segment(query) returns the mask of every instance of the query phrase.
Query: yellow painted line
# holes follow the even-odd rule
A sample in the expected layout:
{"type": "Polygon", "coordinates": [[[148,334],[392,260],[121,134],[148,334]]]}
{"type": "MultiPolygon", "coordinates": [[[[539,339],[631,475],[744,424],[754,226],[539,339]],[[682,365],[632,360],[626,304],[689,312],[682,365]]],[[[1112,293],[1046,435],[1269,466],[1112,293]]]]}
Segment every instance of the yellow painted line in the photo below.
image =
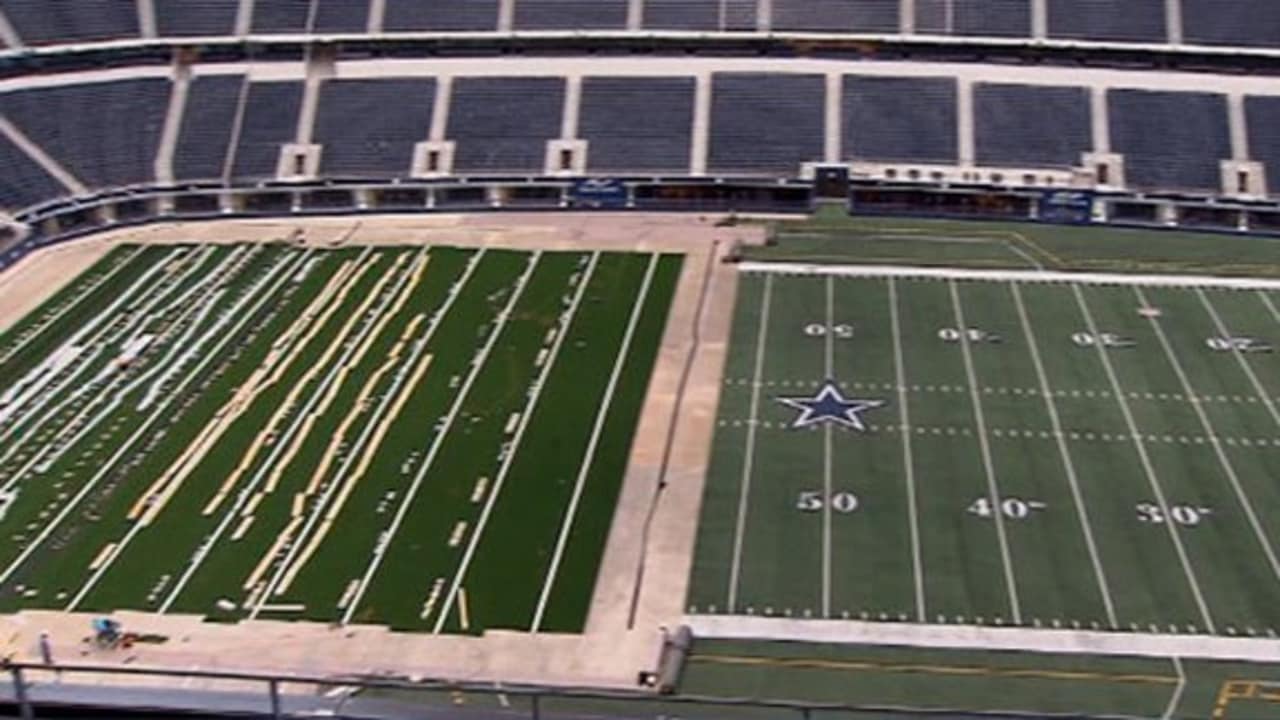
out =
{"type": "Polygon", "coordinates": [[[774,667],[784,668],[835,670],[900,674],[918,674],[963,677],[991,677],[1101,682],[1132,684],[1176,685],[1179,678],[1171,676],[1136,674],[1113,674],[1100,672],[1041,669],[998,668],[983,666],[884,663],[875,661],[846,661],[811,658],[782,658],[749,656],[691,655],[689,661],[717,664],[774,667]]]}

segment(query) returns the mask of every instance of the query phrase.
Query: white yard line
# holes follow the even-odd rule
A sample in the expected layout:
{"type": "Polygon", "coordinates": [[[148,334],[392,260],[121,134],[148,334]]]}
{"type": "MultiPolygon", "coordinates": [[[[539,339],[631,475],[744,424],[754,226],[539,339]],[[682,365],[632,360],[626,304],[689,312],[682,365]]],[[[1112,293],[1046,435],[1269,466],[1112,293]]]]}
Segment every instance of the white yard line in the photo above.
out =
{"type": "MultiPolygon", "coordinates": [[[[1226,475],[1276,578],[1280,581],[1280,561],[1262,526],[1251,500],[1245,490],[1227,454],[1184,369],[1165,333],[1159,318],[1153,316],[1148,319],[1187,397],[1191,398],[1190,403],[1218,460],[1220,467],[1226,475]]],[[[1134,292],[1141,306],[1149,307],[1147,299],[1141,288],[1135,287],[1134,292]]],[[[1253,372],[1245,365],[1251,376],[1253,372]]]]}
{"type": "MultiPolygon", "coordinates": [[[[1237,348],[1232,347],[1231,352],[1236,358],[1240,366],[1248,377],[1255,390],[1258,399],[1262,402],[1277,425],[1280,426],[1280,415],[1270,395],[1247,360],[1244,353],[1237,348]]],[[[1197,288],[1196,293],[1222,337],[1233,337],[1232,333],[1202,289],[1197,288]]]]}
{"type": "MultiPolygon", "coordinates": [[[[175,392],[153,411],[149,416],[106,462],[102,463],[99,470],[45,527],[41,532],[9,565],[0,575],[0,583],[5,582],[48,537],[57,530],[65,519],[79,504],[82,499],[113,469],[116,464],[131,448],[136,441],[145,434],[158,419],[165,416],[170,407],[182,394],[175,392]]],[[[281,274],[274,287],[261,295],[257,303],[247,311],[240,312],[240,306],[253,297],[253,292],[246,293],[241,302],[228,311],[230,316],[239,317],[237,325],[222,336],[219,344],[188,377],[196,377],[213,361],[224,346],[233,339],[290,277],[295,268],[290,268],[281,274]]],[[[299,259],[305,259],[312,251],[306,251],[299,259]]],[[[271,278],[270,273],[263,281],[265,285],[271,278]]],[[[112,555],[118,558],[118,552],[112,555]]]]}
{"type": "Polygon", "coordinates": [[[908,516],[910,532],[917,622],[926,622],[926,608],[923,569],[913,456],[911,441],[912,436],[907,395],[907,385],[895,278],[889,277],[887,281],[889,293],[891,327],[894,345],[894,362],[901,421],[901,431],[905,477],[907,486],[908,516]]]}
{"type": "Polygon", "coordinates": [[[1010,250],[1028,262],[1038,271],[1044,271],[1043,265],[1032,256],[1018,246],[1012,241],[1007,241],[1005,244],[1010,250]]]}
{"type": "MultiPolygon", "coordinates": [[[[832,533],[833,458],[832,448],[833,442],[833,429],[831,423],[824,423],[823,478],[824,495],[822,506],[822,590],[821,607],[822,617],[827,618],[831,617],[832,574],[833,556],[832,533]]],[[[824,336],[824,380],[834,382],[834,278],[828,275],[825,285],[826,296],[825,311],[826,326],[824,336]]]]}
{"type": "Polygon", "coordinates": [[[1072,283],[1127,286],[1170,287],[1209,287],[1248,290],[1280,290],[1280,280],[1274,279],[1225,277],[1201,275],[1128,274],[1116,273],[1015,270],[993,270],[895,265],[853,265],[746,261],[738,264],[738,271],[788,275],[831,275],[849,277],[890,277],[953,280],[1014,281],[1050,283],[1072,283]]]}
{"type": "Polygon", "coordinates": [[[761,381],[767,343],[769,314],[774,275],[767,275],[764,279],[752,382],[752,391],[740,488],[731,561],[727,603],[727,611],[733,614],[736,610],[750,491],[755,452],[755,445],[759,413],[761,381]]]}
{"type": "Polygon", "coordinates": [[[1012,617],[1015,625],[1022,625],[1022,616],[1010,550],[1003,520],[1003,514],[1000,510],[1001,496],[989,442],[980,393],[972,356],[965,317],[955,280],[948,283],[955,318],[961,339],[960,346],[968,383],[977,429],[977,438],[987,480],[988,490],[1002,561],[1012,617]]]}
{"type": "Polygon", "coordinates": [[[1177,674],[1178,681],[1162,716],[1162,720],[1171,720],[1176,717],[1176,713],[1187,684],[1187,677],[1180,658],[1176,654],[1170,658],[1177,674]]]}
{"type": "Polygon", "coordinates": [[[83,290],[79,295],[71,299],[62,307],[51,316],[46,318],[25,337],[12,347],[6,348],[0,356],[0,363],[6,362],[55,324],[68,313],[77,307],[94,292],[101,287],[130,264],[143,252],[144,248],[139,245],[130,256],[124,258],[116,265],[83,290]]]}
{"type": "Polygon", "coordinates": [[[642,314],[660,257],[655,253],[651,258],[644,280],[634,301],[631,315],[597,414],[590,438],[581,461],[573,492],[563,520],[551,561],[545,576],[529,632],[537,633],[540,629],[567,542],[571,532],[580,500],[611,405],[613,397],[627,359],[639,318],[642,314]]]}
{"type": "Polygon", "coordinates": [[[484,344],[472,360],[468,374],[432,440],[426,455],[406,493],[402,498],[390,525],[380,535],[370,561],[341,619],[342,624],[348,624],[355,613],[372,579],[378,570],[426,476],[476,380],[512,313],[541,257],[541,251],[536,251],[530,255],[526,269],[518,279],[505,306],[496,316],[494,326],[484,344]]]}
{"type": "Polygon", "coordinates": [[[433,629],[433,634],[441,632],[455,601],[458,597],[474,554],[482,538],[490,516],[500,495],[510,469],[513,465],[526,430],[537,408],[537,404],[552,369],[555,365],[561,348],[566,338],[586,290],[598,264],[600,254],[595,252],[581,278],[568,308],[559,318],[558,330],[549,353],[539,372],[503,459],[476,524],[456,570],[433,629]]]}
{"type": "Polygon", "coordinates": [[[1105,572],[1103,568],[1088,513],[1079,484],[1078,478],[1063,429],[1046,371],[1040,355],[1038,344],[1017,283],[1010,283],[1010,287],[1039,383],[1040,393],[1044,400],[1065,473],[1067,477],[1077,515],[1093,567],[1095,577],[1110,627],[1117,630],[1119,625],[1105,572]]]}
{"type": "MultiPolygon", "coordinates": [[[[220,540],[236,519],[241,509],[257,489],[292,442],[303,423],[343,374],[343,370],[363,344],[364,340],[378,323],[366,321],[355,333],[355,338],[338,338],[335,342],[346,342],[345,347],[337,363],[332,366],[312,392],[304,406],[300,408],[289,428],[277,438],[271,453],[247,484],[242,488],[212,534],[206,537],[191,558],[188,566],[156,612],[163,614],[167,612],[220,540]]],[[[413,273],[413,263],[401,271],[400,277],[391,290],[387,291],[371,315],[376,316],[385,311],[403,290],[413,273]]],[[[360,259],[368,255],[371,249],[366,248],[360,259]]],[[[395,273],[396,267],[393,263],[390,271],[395,273]]]]}
{"type": "Polygon", "coordinates": [[[1280,312],[1273,303],[1269,295],[1260,288],[1257,292],[1258,297],[1259,297],[1268,310],[1273,319],[1278,323],[1280,323],[1280,312]]]}
{"type": "MultiPolygon", "coordinates": [[[[1171,519],[1170,507],[1146,449],[1140,431],[1106,350],[1101,343],[1095,343],[1095,348],[1126,422],[1133,445],[1138,455],[1146,477],[1163,517],[1171,519]]],[[[1175,523],[1164,522],[1203,620],[1210,633],[1216,632],[1212,617],[1175,523]]],[[[1096,337],[1101,333],[1079,285],[1072,285],[1077,304],[1090,333],[1096,337]]]]}
{"type": "MultiPolygon", "coordinates": [[[[386,390],[373,416],[368,419],[356,444],[350,449],[335,477],[344,478],[354,463],[361,459],[363,453],[359,450],[366,445],[379,424],[379,420],[398,396],[401,385],[408,378],[456,300],[470,280],[485,254],[485,248],[480,248],[469,260],[464,272],[455,282],[452,290],[432,318],[425,332],[415,343],[414,350],[397,374],[391,387],[386,390]]],[[[249,619],[254,619],[262,610],[268,599],[305,545],[304,541],[314,528],[315,524],[323,515],[332,495],[342,483],[332,481],[312,510],[305,525],[267,585],[259,595],[259,600],[249,614],[249,619]]]]}

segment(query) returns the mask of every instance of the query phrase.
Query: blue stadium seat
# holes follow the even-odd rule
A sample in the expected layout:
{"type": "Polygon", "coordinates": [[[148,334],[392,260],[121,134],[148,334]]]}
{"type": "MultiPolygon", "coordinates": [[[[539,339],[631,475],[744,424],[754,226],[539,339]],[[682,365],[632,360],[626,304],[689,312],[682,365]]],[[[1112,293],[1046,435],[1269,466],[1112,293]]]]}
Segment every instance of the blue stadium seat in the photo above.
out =
{"type": "Polygon", "coordinates": [[[713,77],[708,166],[712,172],[797,175],[803,162],[823,160],[825,78],[819,75],[749,73],[715,73],[713,77]]]}
{"type": "Polygon", "coordinates": [[[386,0],[383,30],[387,32],[406,31],[494,31],[497,27],[499,1],[495,0],[432,0],[428,3],[421,0],[386,0]]]}
{"type": "Polygon", "coordinates": [[[435,78],[383,78],[377,79],[331,79],[322,85],[313,138],[315,142],[323,145],[320,170],[326,175],[338,177],[403,177],[409,175],[415,143],[426,139],[430,128],[436,90],[435,78]]]}
{"type": "Polygon", "coordinates": [[[1030,0],[915,0],[915,29],[916,33],[970,36],[1013,37],[1028,37],[1031,33],[1031,21],[1030,0]]]}
{"type": "Polygon", "coordinates": [[[318,33],[363,33],[367,31],[370,11],[370,0],[319,0],[315,13],[313,30],[318,33]]]}
{"type": "Polygon", "coordinates": [[[899,0],[773,0],[772,29],[781,31],[844,32],[895,34],[900,30],[899,0]]]}
{"type": "Polygon", "coordinates": [[[1086,88],[1037,86],[1016,84],[975,84],[973,92],[976,162],[981,165],[1032,167],[1073,167],[1079,165],[1083,154],[1092,149],[1090,92],[1086,88]]]}
{"type": "Polygon", "coordinates": [[[311,7],[311,0],[254,0],[251,28],[252,32],[258,34],[279,34],[302,33],[307,31],[308,19],[311,7]]]}
{"type": "Polygon", "coordinates": [[[23,41],[29,45],[95,41],[136,37],[140,34],[136,3],[131,0],[0,0],[0,9],[23,41]]]}
{"type": "Polygon", "coordinates": [[[1275,47],[1280,46],[1280,3],[1273,0],[1182,0],[1183,28],[1183,38],[1185,43],[1216,45],[1259,46],[1275,47]]]}
{"type": "Polygon", "coordinates": [[[88,186],[97,188],[151,183],[154,179],[154,162],[170,98],[170,81],[160,78],[142,78],[31,89],[5,94],[0,100],[4,115],[64,167],[88,186]]]}
{"type": "Polygon", "coordinates": [[[455,141],[454,170],[459,173],[543,173],[547,141],[560,136],[565,89],[565,79],[557,77],[475,77],[456,79],[453,83],[447,134],[447,139],[455,141]]]}
{"type": "Polygon", "coordinates": [[[240,135],[235,151],[233,177],[241,179],[271,179],[275,177],[282,145],[295,141],[298,119],[304,87],[302,82],[288,81],[284,82],[255,82],[250,85],[240,125],[240,135]]]}
{"type": "Polygon", "coordinates": [[[158,34],[162,37],[205,36],[227,35],[233,33],[239,6],[239,0],[204,0],[194,3],[187,0],[153,0],[158,34]]]}
{"type": "Polygon", "coordinates": [[[902,78],[847,75],[843,80],[843,153],[846,158],[884,162],[906,161],[951,164],[957,160],[956,85],[954,78],[902,78]]]}
{"type": "Polygon", "coordinates": [[[1108,92],[1111,141],[1113,151],[1125,155],[1126,182],[1133,188],[1216,191],[1221,188],[1220,161],[1231,157],[1226,97],[1213,93],[1170,92],[1132,89],[1116,89],[1108,92]]]}
{"type": "Polygon", "coordinates": [[[692,78],[666,77],[585,77],[583,81],[578,136],[589,141],[587,160],[588,171],[596,173],[660,172],[688,174],[696,81],[692,78]]]}
{"type": "Polygon", "coordinates": [[[13,144],[4,136],[0,134],[0,168],[4,168],[0,175],[0,206],[11,211],[44,203],[69,193],[60,183],[50,176],[20,148],[13,144]]]}
{"type": "Polygon", "coordinates": [[[628,0],[515,0],[514,29],[520,30],[601,29],[625,29],[628,11],[628,0]]]}
{"type": "Polygon", "coordinates": [[[173,159],[174,179],[189,181],[221,180],[232,132],[235,125],[244,79],[242,75],[198,76],[191,81],[173,159]]]}
{"type": "Polygon", "coordinates": [[[1246,96],[1244,102],[1248,133],[1249,148],[1251,159],[1264,163],[1269,193],[1273,195],[1280,195],[1280,96],[1246,96]]]}
{"type": "Polygon", "coordinates": [[[1122,42],[1167,43],[1165,0],[1047,0],[1048,37],[1057,38],[1122,42]]]}
{"type": "Polygon", "coordinates": [[[757,29],[757,0],[645,0],[642,26],[647,29],[667,30],[730,31],[753,31],[757,29]]]}

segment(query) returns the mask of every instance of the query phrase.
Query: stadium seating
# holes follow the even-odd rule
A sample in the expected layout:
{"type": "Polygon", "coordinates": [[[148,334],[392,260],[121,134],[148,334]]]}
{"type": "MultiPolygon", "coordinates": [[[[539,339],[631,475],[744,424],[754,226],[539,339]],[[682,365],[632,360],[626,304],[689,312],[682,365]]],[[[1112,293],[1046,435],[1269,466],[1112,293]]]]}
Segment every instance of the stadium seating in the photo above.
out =
{"type": "Polygon", "coordinates": [[[897,33],[900,27],[899,0],[773,0],[772,29],[784,31],[806,31],[835,33],[840,32],[897,33]]]}
{"type": "Polygon", "coordinates": [[[729,173],[768,173],[784,175],[797,175],[803,162],[823,160],[825,78],[818,75],[748,73],[716,73],[713,78],[708,164],[710,171],[729,173]]]}
{"type": "Polygon", "coordinates": [[[1167,189],[1217,191],[1221,186],[1220,160],[1231,158],[1226,99],[1223,95],[1208,93],[1173,92],[1130,89],[1115,89],[1108,92],[1110,133],[1113,152],[1124,154],[1126,179],[1131,187],[1146,189],[1167,189]]]}
{"type": "Polygon", "coordinates": [[[15,209],[36,205],[59,197],[68,193],[66,189],[48,174],[20,148],[12,144],[4,135],[0,135],[0,167],[5,168],[0,174],[0,208],[15,209]]]}
{"type": "Polygon", "coordinates": [[[240,0],[204,0],[194,3],[189,0],[153,0],[158,34],[163,37],[200,36],[226,35],[233,33],[240,0]]]}
{"type": "Polygon", "coordinates": [[[695,83],[694,78],[622,77],[586,77],[583,81],[578,135],[588,141],[588,170],[595,173],[666,172],[677,174],[688,174],[693,118],[695,83]]]}
{"type": "Polygon", "coordinates": [[[243,75],[218,75],[193,78],[189,89],[173,160],[174,177],[179,180],[218,180],[222,178],[228,149],[239,108],[239,102],[244,80],[243,75]]]}
{"type": "Polygon", "coordinates": [[[270,179],[275,177],[282,145],[295,140],[299,112],[303,94],[303,82],[256,82],[250,84],[240,125],[238,142],[235,149],[233,177],[240,179],[270,179]]]}
{"type": "Polygon", "coordinates": [[[312,4],[311,0],[254,0],[251,30],[257,34],[282,33],[302,33],[308,30],[308,18],[312,4]]]}
{"type": "Polygon", "coordinates": [[[1183,42],[1213,45],[1280,46],[1280,3],[1270,0],[1182,0],[1183,30],[1183,42]]]}
{"type": "Polygon", "coordinates": [[[370,9],[370,0],[319,0],[315,12],[313,31],[317,33],[364,33],[368,28],[370,9]]]}
{"type": "Polygon", "coordinates": [[[29,45],[81,42],[137,37],[139,33],[139,23],[136,4],[128,0],[0,0],[0,9],[23,41],[29,45]]]}
{"type": "Polygon", "coordinates": [[[1272,194],[1280,194],[1280,96],[1247,96],[1244,101],[1245,111],[1248,127],[1248,140],[1251,158],[1266,164],[1267,185],[1272,194]]]}
{"type": "Polygon", "coordinates": [[[628,0],[515,0],[514,28],[518,30],[615,29],[625,29],[627,21],[628,0]]]}
{"type": "Polygon", "coordinates": [[[426,139],[430,127],[436,89],[434,78],[390,78],[386,79],[341,79],[327,81],[322,87],[313,137],[315,142],[323,145],[321,170],[325,175],[340,177],[403,177],[409,174],[415,143],[426,139]]]}
{"type": "Polygon", "coordinates": [[[1028,37],[1031,32],[1030,0],[915,0],[915,29],[917,33],[974,36],[1011,37],[1028,37]]]}
{"type": "Polygon", "coordinates": [[[2,95],[0,103],[5,116],[77,178],[91,188],[134,185],[154,181],[154,162],[170,97],[170,83],[166,78],[143,78],[22,90],[2,95]]]}
{"type": "Polygon", "coordinates": [[[1048,33],[1051,38],[1077,39],[1103,41],[1167,43],[1165,10],[1166,0],[1046,0],[1048,33]]]}
{"type": "Polygon", "coordinates": [[[1071,167],[1080,164],[1082,154],[1091,150],[1092,140],[1089,90],[1079,87],[1053,87],[1012,84],[975,84],[973,92],[976,161],[979,165],[1042,167],[1071,167]]]}
{"type": "Polygon", "coordinates": [[[757,29],[757,2],[753,0],[647,0],[644,6],[643,27],[647,29],[663,30],[734,31],[753,31],[757,29]]]}
{"type": "Polygon", "coordinates": [[[421,0],[386,0],[383,30],[387,32],[406,31],[494,31],[497,26],[499,0],[432,0],[428,3],[421,0]]]}
{"type": "Polygon", "coordinates": [[[846,76],[843,80],[843,149],[845,157],[882,162],[901,162],[954,163],[957,157],[956,104],[956,84],[952,78],[909,78],[846,76]]]}
{"type": "Polygon", "coordinates": [[[453,83],[447,134],[447,139],[455,141],[454,170],[458,173],[540,173],[544,170],[547,140],[560,136],[565,88],[564,78],[556,77],[484,77],[456,79],[453,83]]]}

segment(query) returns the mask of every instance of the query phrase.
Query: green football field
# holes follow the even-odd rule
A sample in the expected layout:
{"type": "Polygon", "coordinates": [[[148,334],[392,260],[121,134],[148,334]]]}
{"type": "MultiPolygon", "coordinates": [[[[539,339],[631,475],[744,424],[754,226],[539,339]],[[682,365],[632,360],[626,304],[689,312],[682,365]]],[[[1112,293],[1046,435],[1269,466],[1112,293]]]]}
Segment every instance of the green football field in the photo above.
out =
{"type": "Polygon", "coordinates": [[[0,337],[0,563],[0,609],[133,610],[201,614],[220,621],[252,617],[383,624],[402,629],[460,633],[502,628],[576,631],[583,625],[631,441],[682,260],[679,256],[596,252],[525,252],[447,248],[307,249],[273,245],[185,246],[121,247],[0,337]]]}
{"type": "Polygon", "coordinates": [[[1280,619],[1280,357],[1270,346],[1280,340],[1280,292],[1273,290],[899,277],[844,277],[772,272],[743,272],[687,606],[690,613],[865,619],[875,621],[1275,637],[1280,619]]]}

